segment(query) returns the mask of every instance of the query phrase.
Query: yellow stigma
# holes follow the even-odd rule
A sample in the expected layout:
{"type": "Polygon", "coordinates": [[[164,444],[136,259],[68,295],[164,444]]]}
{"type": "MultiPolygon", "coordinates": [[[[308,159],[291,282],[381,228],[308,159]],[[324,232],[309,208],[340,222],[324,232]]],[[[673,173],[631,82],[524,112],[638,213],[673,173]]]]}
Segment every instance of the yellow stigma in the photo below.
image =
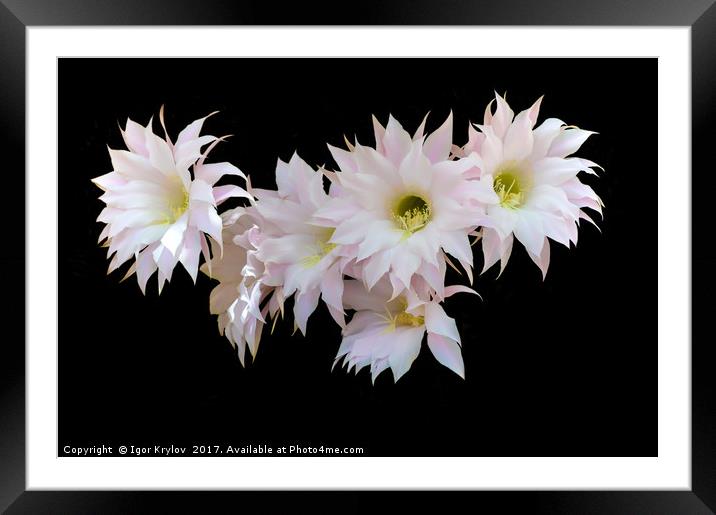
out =
{"type": "Polygon", "coordinates": [[[424,316],[419,316],[413,315],[406,312],[403,312],[398,314],[395,318],[395,326],[404,326],[419,327],[424,325],[424,316]]]}
{"type": "Polygon", "coordinates": [[[393,332],[398,326],[419,327],[424,325],[424,316],[410,314],[406,311],[408,304],[407,300],[403,297],[398,300],[400,307],[400,311],[396,314],[391,314],[386,307],[387,314],[384,318],[389,322],[389,326],[386,328],[387,332],[393,332]]]}
{"type": "Polygon", "coordinates": [[[524,185],[521,181],[521,177],[518,170],[514,168],[509,167],[500,171],[495,177],[493,184],[494,190],[497,194],[499,198],[501,206],[514,209],[519,207],[523,203],[525,191],[524,185]]]}
{"type": "Polygon", "coordinates": [[[337,247],[337,244],[329,243],[329,241],[335,232],[335,228],[326,228],[320,232],[316,238],[315,246],[311,248],[316,252],[301,259],[301,263],[304,267],[309,268],[318,264],[322,259],[324,257],[337,247]]]}
{"type": "Polygon", "coordinates": [[[404,231],[404,236],[408,237],[414,233],[424,228],[431,219],[431,210],[430,206],[426,200],[419,196],[410,194],[399,198],[393,207],[392,212],[393,218],[400,229],[404,231]]]}

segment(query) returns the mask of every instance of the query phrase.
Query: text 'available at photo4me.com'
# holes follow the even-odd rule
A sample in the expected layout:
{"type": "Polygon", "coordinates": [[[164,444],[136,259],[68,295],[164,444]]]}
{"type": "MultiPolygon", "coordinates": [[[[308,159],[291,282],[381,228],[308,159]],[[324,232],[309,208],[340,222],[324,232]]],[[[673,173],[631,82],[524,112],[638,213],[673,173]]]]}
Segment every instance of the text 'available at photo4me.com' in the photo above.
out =
{"type": "Polygon", "coordinates": [[[352,446],[344,447],[319,444],[315,445],[309,445],[297,443],[284,445],[274,445],[247,443],[237,445],[229,444],[155,444],[129,444],[111,445],[75,446],[69,444],[62,446],[60,457],[170,457],[213,456],[239,457],[246,456],[361,456],[365,455],[364,447],[352,446]]]}

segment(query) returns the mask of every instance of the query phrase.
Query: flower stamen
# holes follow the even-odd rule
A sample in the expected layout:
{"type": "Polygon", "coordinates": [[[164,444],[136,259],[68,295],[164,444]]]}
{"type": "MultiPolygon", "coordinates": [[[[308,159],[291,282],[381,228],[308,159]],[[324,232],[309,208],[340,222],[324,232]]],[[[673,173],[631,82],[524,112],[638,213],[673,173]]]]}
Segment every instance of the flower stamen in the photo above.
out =
{"type": "Polygon", "coordinates": [[[402,326],[413,327],[419,327],[424,325],[424,316],[411,314],[406,311],[408,304],[407,300],[404,298],[399,298],[400,306],[400,311],[396,314],[392,314],[386,306],[386,315],[382,317],[390,324],[386,329],[386,332],[392,332],[398,327],[402,326]]]}
{"type": "Polygon", "coordinates": [[[189,205],[189,194],[187,190],[183,188],[183,197],[181,203],[177,205],[172,206],[171,211],[172,211],[172,215],[175,221],[188,209],[189,205]]]}
{"type": "Polygon", "coordinates": [[[493,187],[499,198],[501,206],[512,209],[518,208],[524,202],[524,189],[517,174],[511,170],[505,170],[497,175],[494,180],[493,187]]]}
{"type": "Polygon", "coordinates": [[[314,249],[316,252],[301,259],[301,263],[305,268],[310,268],[316,265],[327,255],[334,249],[337,247],[337,244],[329,242],[335,232],[335,228],[327,228],[317,236],[314,249]]]}
{"type": "Polygon", "coordinates": [[[404,326],[419,327],[424,325],[424,316],[415,315],[405,312],[403,312],[398,314],[395,318],[395,322],[396,326],[404,326]]]}
{"type": "Polygon", "coordinates": [[[181,198],[178,194],[168,207],[168,213],[161,222],[170,225],[176,222],[184,213],[189,207],[189,193],[182,185],[181,190],[181,198]]]}
{"type": "Polygon", "coordinates": [[[427,201],[421,197],[416,195],[406,195],[397,201],[392,211],[393,218],[400,229],[404,231],[404,237],[408,237],[426,226],[431,219],[431,208],[427,201]]]}

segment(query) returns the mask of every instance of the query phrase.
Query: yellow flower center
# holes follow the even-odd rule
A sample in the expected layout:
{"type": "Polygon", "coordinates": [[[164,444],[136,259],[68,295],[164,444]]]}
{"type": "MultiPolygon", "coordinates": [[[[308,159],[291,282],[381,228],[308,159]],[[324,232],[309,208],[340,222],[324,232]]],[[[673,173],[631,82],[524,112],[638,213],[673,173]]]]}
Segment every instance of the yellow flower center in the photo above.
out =
{"type": "Polygon", "coordinates": [[[515,209],[522,205],[524,201],[527,184],[524,175],[519,168],[510,165],[501,169],[494,179],[493,183],[493,187],[499,198],[500,204],[503,207],[515,209]]]}
{"type": "Polygon", "coordinates": [[[392,215],[398,227],[405,232],[405,238],[409,236],[425,227],[431,219],[431,209],[429,203],[421,196],[410,194],[399,198],[392,207],[392,215]]]}
{"type": "Polygon", "coordinates": [[[420,327],[424,325],[424,316],[414,315],[406,311],[408,304],[407,300],[403,297],[398,299],[399,305],[399,312],[396,314],[391,314],[389,310],[384,318],[389,322],[389,326],[386,328],[387,332],[392,332],[398,327],[402,326],[413,327],[420,327]]]}
{"type": "Polygon", "coordinates": [[[182,194],[183,192],[182,198],[180,203],[177,203],[171,206],[171,211],[174,222],[188,209],[189,203],[189,194],[186,189],[182,188],[182,194]]]}
{"type": "Polygon", "coordinates": [[[337,247],[337,244],[329,243],[329,241],[335,232],[335,228],[325,228],[319,232],[316,238],[315,246],[311,249],[316,252],[301,259],[301,263],[307,268],[313,267],[318,264],[322,259],[324,257],[337,247]]]}
{"type": "Polygon", "coordinates": [[[398,314],[395,318],[395,326],[405,326],[418,327],[424,325],[424,316],[418,316],[405,312],[403,312],[398,314]]]}
{"type": "Polygon", "coordinates": [[[169,203],[165,218],[160,222],[166,224],[173,224],[182,216],[189,206],[189,192],[181,185],[177,189],[169,203]]]}

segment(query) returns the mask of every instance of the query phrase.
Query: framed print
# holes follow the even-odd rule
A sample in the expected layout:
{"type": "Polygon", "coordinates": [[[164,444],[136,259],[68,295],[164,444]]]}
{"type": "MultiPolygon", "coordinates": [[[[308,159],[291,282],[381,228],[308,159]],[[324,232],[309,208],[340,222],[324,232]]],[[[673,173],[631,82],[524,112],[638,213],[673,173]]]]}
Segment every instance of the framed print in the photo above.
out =
{"type": "MultiPolygon", "coordinates": [[[[713,397],[707,370],[712,352],[700,334],[698,293],[712,284],[709,247],[697,236],[709,180],[703,172],[711,130],[714,8],[707,3],[645,11],[643,19],[574,7],[568,20],[535,15],[533,28],[494,7],[453,19],[430,4],[402,16],[386,7],[350,18],[322,12],[322,26],[300,26],[289,10],[273,17],[254,4],[251,16],[220,3],[202,14],[191,1],[159,24],[154,4],[139,12],[68,1],[63,12],[42,3],[6,4],[3,13],[3,88],[8,168],[26,170],[9,176],[7,190],[26,223],[11,222],[3,268],[11,298],[8,321],[20,330],[8,339],[4,373],[3,506],[11,513],[47,511],[49,503],[70,512],[152,511],[152,502],[200,511],[209,494],[138,493],[142,490],[220,490],[224,502],[264,502],[256,490],[333,490],[318,502],[368,507],[380,500],[371,490],[441,490],[433,499],[414,492],[408,504],[443,503],[451,491],[497,507],[507,503],[541,513],[711,513],[716,501],[713,485],[713,397]],[[25,326],[20,324],[19,298],[25,298],[25,326]]],[[[315,503],[295,491],[279,498],[291,502],[315,503]]]]}

